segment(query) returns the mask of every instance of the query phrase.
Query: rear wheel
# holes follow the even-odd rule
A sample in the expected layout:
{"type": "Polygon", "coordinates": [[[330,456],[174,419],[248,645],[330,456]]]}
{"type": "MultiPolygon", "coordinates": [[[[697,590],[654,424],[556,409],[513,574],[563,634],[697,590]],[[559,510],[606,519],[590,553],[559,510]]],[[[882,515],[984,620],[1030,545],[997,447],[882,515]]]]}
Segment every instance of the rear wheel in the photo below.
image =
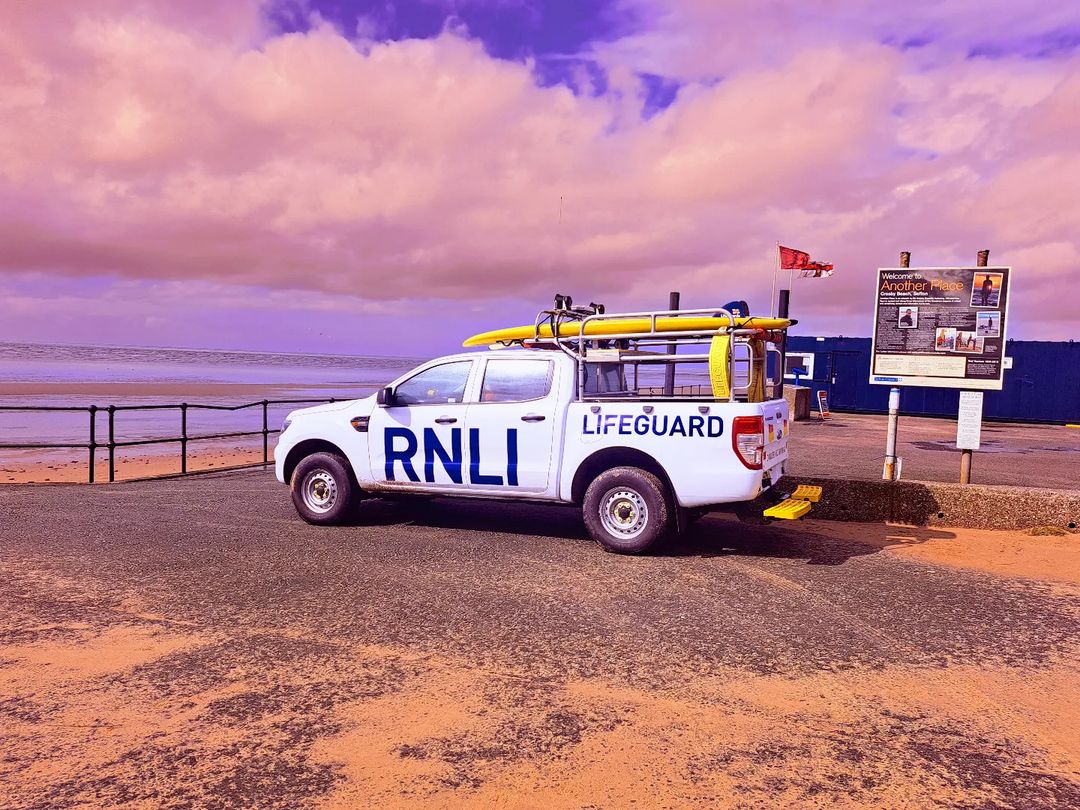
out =
{"type": "Polygon", "coordinates": [[[666,535],[671,525],[673,513],[664,484],[652,473],[633,467],[616,467],[601,474],[592,482],[586,491],[583,503],[583,518],[592,538],[608,551],[629,554],[643,553],[666,535]]]}
{"type": "Polygon", "coordinates": [[[292,501],[299,515],[307,522],[318,525],[333,525],[342,523],[351,513],[360,499],[361,493],[352,476],[346,459],[334,453],[320,452],[308,456],[301,460],[293,472],[291,483],[292,501]]]}

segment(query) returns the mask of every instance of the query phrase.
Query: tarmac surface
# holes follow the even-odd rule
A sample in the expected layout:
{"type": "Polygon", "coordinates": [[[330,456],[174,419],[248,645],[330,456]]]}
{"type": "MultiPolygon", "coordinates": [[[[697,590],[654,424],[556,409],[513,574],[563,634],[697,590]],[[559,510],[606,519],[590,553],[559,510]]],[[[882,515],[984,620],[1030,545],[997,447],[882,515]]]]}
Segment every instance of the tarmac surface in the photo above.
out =
{"type": "MultiPolygon", "coordinates": [[[[981,433],[981,449],[974,452],[972,483],[1062,489],[1080,489],[1080,430],[1059,425],[1007,423],[985,421],[981,433]]],[[[869,480],[881,480],[887,432],[887,415],[836,413],[824,421],[815,414],[810,420],[794,423],[791,435],[792,461],[788,475],[869,480]]],[[[956,420],[901,415],[898,428],[898,455],[903,458],[902,480],[959,482],[960,451],[956,449],[956,420]]]]}
{"type": "Polygon", "coordinates": [[[748,525],[711,515],[658,555],[632,559],[604,553],[585,537],[577,510],[555,507],[443,501],[366,504],[357,525],[328,529],[303,524],[270,474],[255,472],[102,486],[13,486],[0,489],[0,783],[6,807],[655,807],[1080,807],[1080,677],[1080,588],[1066,580],[1003,575],[894,554],[890,547],[953,537],[943,530],[860,525],[839,536],[821,524],[748,525]]]}

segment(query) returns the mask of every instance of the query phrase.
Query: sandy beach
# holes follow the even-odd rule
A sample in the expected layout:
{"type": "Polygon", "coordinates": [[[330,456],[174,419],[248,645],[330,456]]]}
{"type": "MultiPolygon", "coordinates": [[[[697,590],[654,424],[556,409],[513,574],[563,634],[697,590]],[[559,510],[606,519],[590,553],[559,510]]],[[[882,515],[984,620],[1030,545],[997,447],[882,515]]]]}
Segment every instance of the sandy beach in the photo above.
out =
{"type": "MultiPolygon", "coordinates": [[[[78,458],[70,458],[71,453],[45,455],[40,451],[18,451],[22,456],[14,455],[16,451],[1,451],[10,455],[0,457],[0,484],[41,483],[83,483],[88,481],[88,452],[78,453],[78,458]]],[[[179,474],[181,470],[178,442],[171,452],[158,446],[155,454],[148,454],[144,448],[132,448],[118,449],[116,457],[116,480],[121,481],[179,474]]],[[[189,446],[187,469],[188,473],[261,463],[263,459],[261,439],[253,436],[254,441],[193,449],[189,446]]],[[[108,453],[99,450],[96,457],[96,481],[108,482],[108,453]]],[[[273,462],[273,437],[271,437],[269,462],[273,462]]]]}
{"type": "MultiPolygon", "coordinates": [[[[181,408],[162,408],[188,402],[187,425],[189,437],[256,431],[263,429],[262,400],[269,400],[266,425],[275,431],[290,410],[335,399],[345,400],[365,397],[419,362],[411,358],[109,346],[0,343],[0,444],[68,444],[76,447],[60,450],[0,449],[0,484],[78,482],[88,481],[88,450],[77,447],[90,443],[90,406],[156,406],[158,410],[123,410],[116,412],[113,427],[116,442],[177,438],[181,431],[181,408]],[[197,406],[210,405],[232,408],[258,403],[238,410],[215,410],[197,406]],[[41,407],[71,410],[34,411],[41,407]]],[[[245,438],[188,442],[189,472],[262,462],[262,435],[245,438]]],[[[180,473],[180,443],[168,443],[117,448],[116,479],[124,480],[180,473]]],[[[97,444],[108,443],[109,414],[99,409],[95,419],[97,444]]],[[[96,458],[96,481],[108,481],[107,451],[100,449],[96,458]]]]}
{"type": "MultiPolygon", "coordinates": [[[[108,443],[109,419],[106,407],[154,406],[154,410],[119,410],[112,423],[116,442],[177,438],[181,431],[181,411],[178,404],[187,402],[187,433],[191,437],[263,430],[262,400],[268,400],[267,425],[274,432],[291,410],[328,401],[363,398],[416,363],[414,359],[173,349],[0,343],[0,444],[71,444],[69,449],[0,449],[0,484],[88,482],[89,450],[77,447],[90,441],[90,405],[96,406],[96,442],[108,443]],[[43,407],[69,410],[36,411],[43,407]],[[198,406],[223,406],[227,409],[212,409],[198,406]]],[[[261,434],[248,437],[189,441],[187,470],[193,472],[259,463],[263,460],[261,434]]],[[[124,447],[116,449],[116,481],[176,474],[181,470],[179,441],[124,447]]],[[[96,482],[108,481],[108,453],[99,447],[95,459],[96,482]]],[[[276,433],[270,434],[270,448],[276,443],[276,433]]]]}

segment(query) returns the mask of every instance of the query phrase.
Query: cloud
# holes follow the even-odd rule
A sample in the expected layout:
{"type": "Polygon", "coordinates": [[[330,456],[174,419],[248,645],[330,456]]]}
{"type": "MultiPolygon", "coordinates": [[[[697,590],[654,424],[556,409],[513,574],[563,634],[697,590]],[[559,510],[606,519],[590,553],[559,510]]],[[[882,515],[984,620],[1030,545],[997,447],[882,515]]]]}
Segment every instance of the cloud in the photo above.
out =
{"type": "MultiPolygon", "coordinates": [[[[814,332],[867,333],[872,269],[910,248],[917,263],[970,262],[977,248],[992,247],[994,260],[1018,262],[1017,319],[1055,321],[1055,334],[1030,326],[1027,336],[1054,336],[1077,316],[1052,282],[1074,271],[1080,208],[1066,180],[1080,171],[1076,118],[1080,57],[1068,50],[1040,60],[999,48],[994,59],[968,58],[974,43],[990,41],[970,2],[948,13],[883,12],[879,3],[847,2],[792,11],[777,4],[689,2],[634,8],[650,29],[598,44],[580,56],[604,67],[605,90],[575,93],[565,85],[542,86],[531,63],[496,59],[465,33],[449,29],[430,39],[375,43],[317,20],[303,33],[272,30],[257,3],[5,4],[0,21],[0,272],[33,271],[53,280],[108,277],[127,282],[258,289],[283,307],[309,296],[360,295],[365,301],[527,299],[543,304],[555,289],[628,306],[662,299],[669,288],[709,304],[741,296],[764,308],[777,238],[837,263],[835,278],[806,284],[795,296],[814,332]],[[643,109],[655,84],[679,87],[662,109],[643,109]]],[[[1040,12],[993,19],[1016,42],[1064,25],[1059,3],[1040,12]]]]}

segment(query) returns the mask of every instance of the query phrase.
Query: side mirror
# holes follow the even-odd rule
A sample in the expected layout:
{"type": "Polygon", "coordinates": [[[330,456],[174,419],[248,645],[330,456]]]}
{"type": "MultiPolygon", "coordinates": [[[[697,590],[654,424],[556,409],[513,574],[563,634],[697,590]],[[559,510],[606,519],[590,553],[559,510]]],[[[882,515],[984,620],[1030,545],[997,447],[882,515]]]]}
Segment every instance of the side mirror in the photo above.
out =
{"type": "Polygon", "coordinates": [[[394,396],[393,389],[389,387],[384,387],[377,392],[377,405],[380,407],[391,407],[394,403],[394,396]]]}

